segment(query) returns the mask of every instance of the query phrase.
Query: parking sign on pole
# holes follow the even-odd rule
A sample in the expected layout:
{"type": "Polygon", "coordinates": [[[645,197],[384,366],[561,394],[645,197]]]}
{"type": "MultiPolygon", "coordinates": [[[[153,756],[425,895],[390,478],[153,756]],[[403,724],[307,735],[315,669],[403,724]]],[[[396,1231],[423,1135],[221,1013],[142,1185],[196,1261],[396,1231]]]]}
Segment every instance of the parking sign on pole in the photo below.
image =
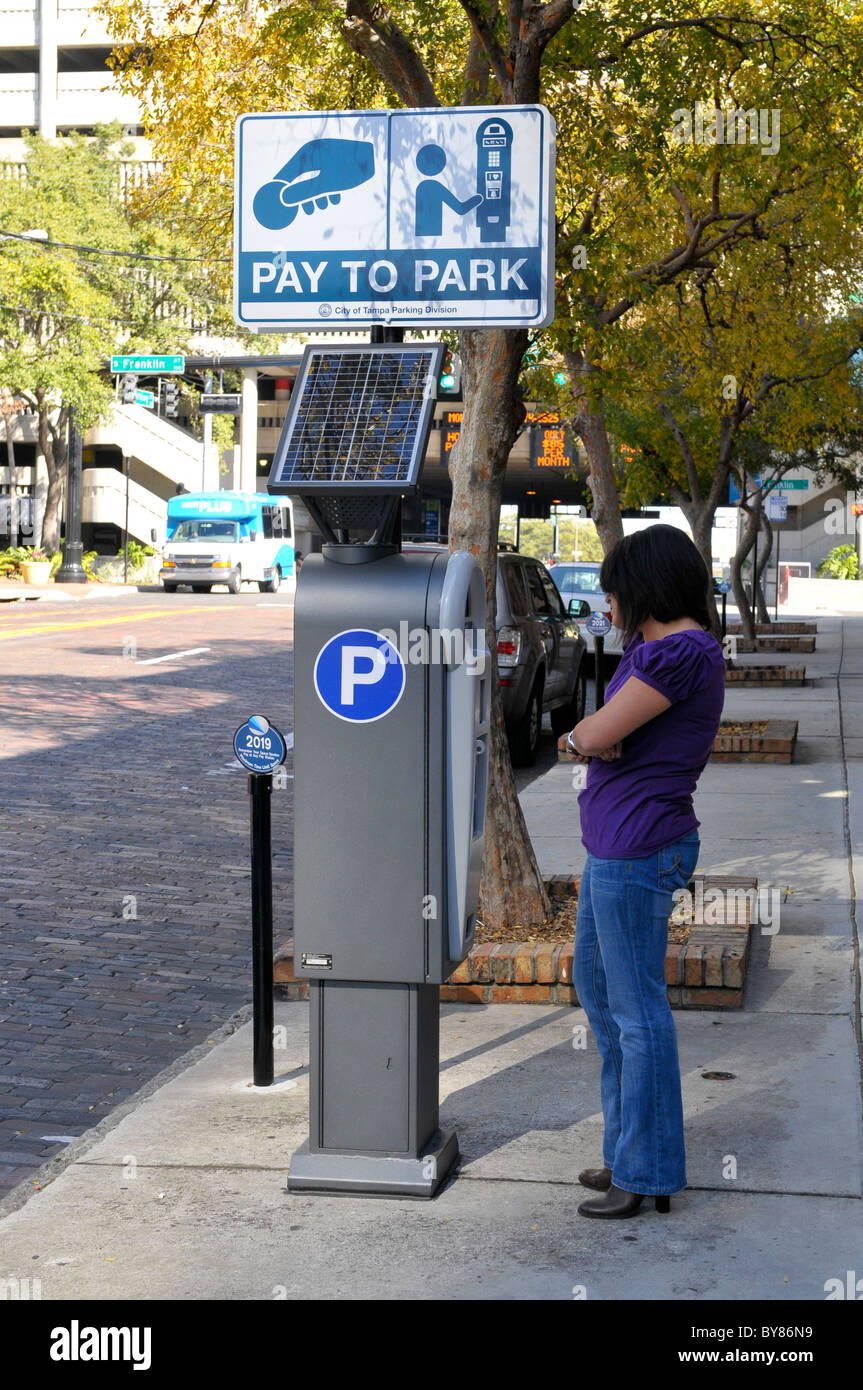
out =
{"type": "Polygon", "coordinates": [[[244,327],[353,329],[381,323],[460,327],[547,326],[553,319],[553,250],[555,123],[545,106],[535,105],[379,111],[244,115],[237,121],[235,183],[235,317],[244,327]]]}

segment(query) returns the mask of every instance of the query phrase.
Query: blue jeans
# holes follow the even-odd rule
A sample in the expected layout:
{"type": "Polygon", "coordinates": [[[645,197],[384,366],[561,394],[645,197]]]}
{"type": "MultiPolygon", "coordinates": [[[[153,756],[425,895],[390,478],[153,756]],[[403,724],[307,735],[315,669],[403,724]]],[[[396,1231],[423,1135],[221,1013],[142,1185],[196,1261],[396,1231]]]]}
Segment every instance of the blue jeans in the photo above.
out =
{"type": "Polygon", "coordinates": [[[667,996],[665,970],[668,923],[675,890],[687,886],[699,856],[699,837],[697,831],[648,856],[628,859],[602,859],[589,854],[579,887],[572,982],[594,1033],[601,1059],[601,1099],[604,1122],[603,1160],[617,1188],[647,1195],[671,1194],[686,1186],[682,1101],[676,1030],[667,996]]]}

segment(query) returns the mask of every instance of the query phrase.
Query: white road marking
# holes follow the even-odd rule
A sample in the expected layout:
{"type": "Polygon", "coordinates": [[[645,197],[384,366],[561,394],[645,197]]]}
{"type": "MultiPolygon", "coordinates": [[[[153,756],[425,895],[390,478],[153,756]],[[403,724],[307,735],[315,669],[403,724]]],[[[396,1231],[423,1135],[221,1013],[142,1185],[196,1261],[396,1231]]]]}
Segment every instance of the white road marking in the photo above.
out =
{"type": "Polygon", "coordinates": [[[141,665],[152,664],[157,664],[168,660],[177,659],[185,656],[207,652],[212,649],[211,648],[203,648],[189,649],[172,653],[156,658],[152,658],[144,660],[139,660],[135,663],[141,665]]]}

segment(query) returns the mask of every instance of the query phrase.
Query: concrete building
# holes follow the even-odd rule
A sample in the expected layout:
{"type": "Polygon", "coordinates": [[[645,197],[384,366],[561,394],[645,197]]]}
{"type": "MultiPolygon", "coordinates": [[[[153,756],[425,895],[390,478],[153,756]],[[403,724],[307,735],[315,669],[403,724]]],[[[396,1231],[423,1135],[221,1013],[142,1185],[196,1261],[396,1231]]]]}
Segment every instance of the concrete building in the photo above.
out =
{"type": "Polygon", "coordinates": [[[0,0],[0,24],[4,41],[0,53],[0,159],[23,158],[22,130],[29,129],[49,138],[74,130],[90,132],[96,124],[119,120],[131,137],[139,136],[140,113],[134,100],[120,92],[106,63],[112,47],[104,20],[88,5],[60,0],[0,0]]]}

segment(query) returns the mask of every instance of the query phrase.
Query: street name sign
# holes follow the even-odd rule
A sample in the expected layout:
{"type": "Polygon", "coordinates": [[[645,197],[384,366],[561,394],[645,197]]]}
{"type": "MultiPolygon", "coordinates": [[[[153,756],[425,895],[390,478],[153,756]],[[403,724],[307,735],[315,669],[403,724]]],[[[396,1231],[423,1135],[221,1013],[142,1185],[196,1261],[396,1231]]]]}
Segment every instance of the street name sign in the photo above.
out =
{"type": "Polygon", "coordinates": [[[146,408],[153,409],[155,402],[154,393],[143,389],[136,389],[135,394],[135,403],[146,408]]]}
{"type": "Polygon", "coordinates": [[[544,327],[553,320],[555,122],[544,105],[240,115],[236,128],[234,278],[234,314],[240,325],[265,329],[314,327],[340,331],[377,324],[472,327],[544,327]]]}
{"type": "Polygon", "coordinates": [[[115,355],[111,357],[111,372],[115,374],[127,373],[156,374],[183,374],[185,366],[184,355],[140,355],[115,355]]]}

